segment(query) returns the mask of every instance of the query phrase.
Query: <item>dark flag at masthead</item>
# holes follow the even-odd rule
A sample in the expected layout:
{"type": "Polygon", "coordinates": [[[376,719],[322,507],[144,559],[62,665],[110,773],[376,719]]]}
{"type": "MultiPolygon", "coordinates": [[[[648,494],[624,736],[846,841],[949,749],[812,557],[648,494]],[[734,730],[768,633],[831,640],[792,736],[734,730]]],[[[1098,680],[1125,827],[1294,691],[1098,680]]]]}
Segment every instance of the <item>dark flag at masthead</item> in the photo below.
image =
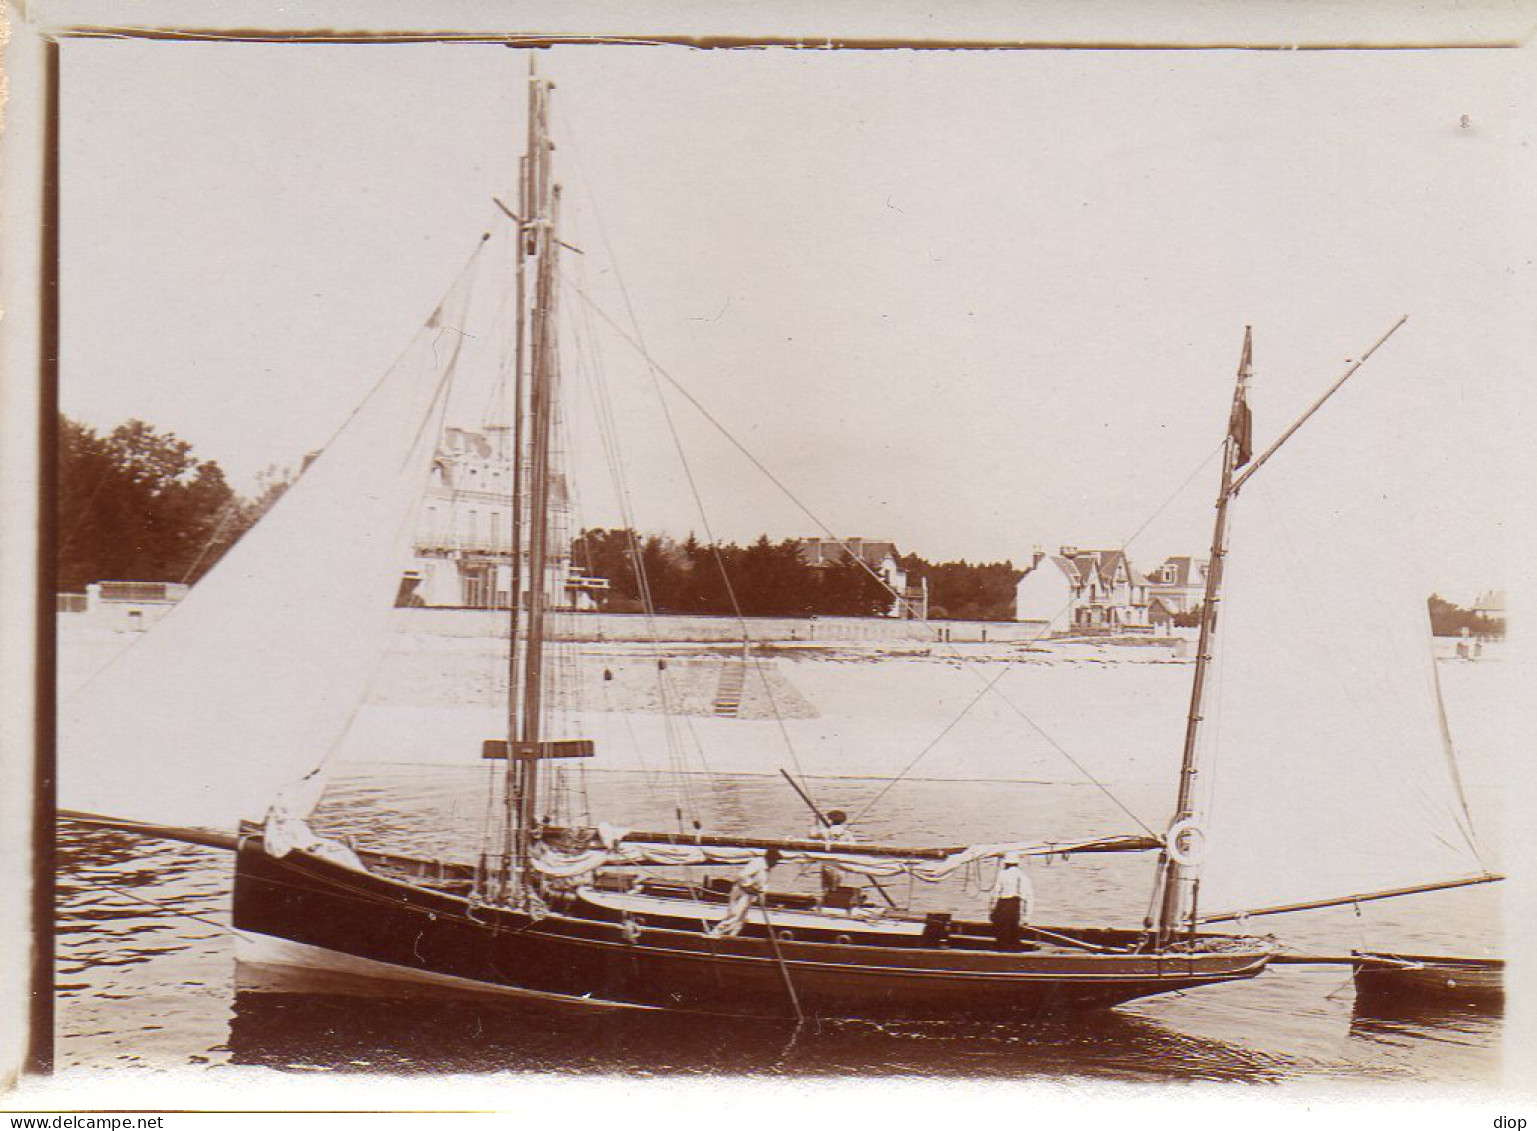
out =
{"type": "Polygon", "coordinates": [[[1247,326],[1240,363],[1238,387],[1230,425],[1230,434],[1237,447],[1233,466],[1234,471],[1246,465],[1252,456],[1252,414],[1247,402],[1247,393],[1251,375],[1251,329],[1247,326]]]}

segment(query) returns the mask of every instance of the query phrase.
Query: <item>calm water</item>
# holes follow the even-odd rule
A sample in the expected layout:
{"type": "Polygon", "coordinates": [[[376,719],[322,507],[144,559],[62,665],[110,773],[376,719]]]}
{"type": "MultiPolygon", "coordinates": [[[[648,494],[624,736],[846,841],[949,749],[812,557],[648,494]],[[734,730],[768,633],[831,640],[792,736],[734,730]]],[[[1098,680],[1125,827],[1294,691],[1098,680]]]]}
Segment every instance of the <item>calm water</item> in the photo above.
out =
{"type": "MultiPolygon", "coordinates": [[[[1171,995],[1100,1014],[1029,1026],[885,1025],[840,1022],[805,1028],[599,1012],[442,996],[368,997],[311,975],[279,978],[236,965],[228,919],[231,860],[226,852],[64,828],[60,843],[58,1057],[60,1067],[266,1066],[301,1073],[506,1071],[555,1073],[845,1075],[1173,1080],[1381,1080],[1491,1083],[1497,1080],[1503,1023],[1498,1015],[1446,1011],[1371,1017],[1357,1009],[1347,969],[1286,967],[1246,984],[1171,995]]],[[[861,825],[862,835],[944,843],[979,842],[1029,829],[1060,838],[1085,828],[1119,828],[1092,787],[1044,783],[904,783],[861,825]]],[[[484,823],[487,778],[481,769],[390,767],[348,773],[333,784],[318,821],[330,831],[455,859],[476,839],[484,823]]],[[[1498,898],[1490,889],[1472,889],[1273,920],[1270,929],[1300,948],[1339,953],[1361,945],[1471,954],[1498,952],[1498,898]]],[[[569,804],[598,816],[623,811],[636,827],[672,827],[679,807],[712,827],[741,832],[781,832],[805,828],[804,809],[778,778],[734,775],[690,779],[685,791],[642,774],[592,772],[566,790],[569,804]]],[[[1152,859],[1142,855],[1079,859],[1033,869],[1041,922],[1139,922],[1146,910],[1152,859]]],[[[914,904],[983,909],[977,878],[960,878],[941,891],[918,886],[914,904]]],[[[819,802],[857,812],[880,784],[847,778],[816,783],[819,802]]]]}

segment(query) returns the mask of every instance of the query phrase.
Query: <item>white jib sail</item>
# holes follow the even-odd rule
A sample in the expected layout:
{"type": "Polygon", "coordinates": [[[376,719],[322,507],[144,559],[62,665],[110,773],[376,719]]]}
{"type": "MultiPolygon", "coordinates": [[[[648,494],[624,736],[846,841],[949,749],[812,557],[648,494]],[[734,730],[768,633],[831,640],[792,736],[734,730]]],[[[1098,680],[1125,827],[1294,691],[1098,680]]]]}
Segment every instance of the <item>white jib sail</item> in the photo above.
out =
{"type": "Polygon", "coordinates": [[[1467,876],[1484,871],[1439,712],[1427,602],[1430,590],[1416,565],[1410,518],[1418,499],[1394,474],[1387,450],[1399,446],[1387,414],[1362,422],[1359,409],[1384,399],[1381,394],[1327,407],[1254,476],[1232,503],[1230,543],[1200,750],[1199,807],[1209,834],[1198,911],[1211,914],[1351,895],[1467,876]]]}
{"type": "Polygon", "coordinates": [[[164,619],[71,696],[61,709],[59,740],[60,807],[118,818],[231,829],[243,818],[261,818],[281,788],[321,766],[350,723],[387,641],[387,619],[409,558],[414,521],[439,437],[440,415],[455,369],[477,252],[443,301],[404,352],[293,486],[164,619]]]}

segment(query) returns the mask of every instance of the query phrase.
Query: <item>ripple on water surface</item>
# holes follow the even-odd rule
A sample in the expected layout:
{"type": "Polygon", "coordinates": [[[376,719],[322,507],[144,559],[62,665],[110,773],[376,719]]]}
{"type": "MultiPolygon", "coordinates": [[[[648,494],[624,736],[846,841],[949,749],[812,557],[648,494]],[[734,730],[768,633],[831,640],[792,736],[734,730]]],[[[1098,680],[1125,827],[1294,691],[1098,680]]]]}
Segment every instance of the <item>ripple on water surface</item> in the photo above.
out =
{"type": "MultiPolygon", "coordinates": [[[[236,967],[228,924],[231,861],[228,852],[64,827],[59,849],[58,1061],[64,1067],[262,1066],[291,1072],[492,1072],[676,1074],[729,1073],[804,1076],[891,1074],[921,1077],[1253,1081],[1360,1079],[1478,1083],[1498,1078],[1501,1017],[1433,1009],[1375,1017],[1358,1007],[1345,969],[1285,967],[1251,982],[1150,999],[1103,1013],[1023,1025],[821,1023],[804,1029],[436,995],[365,997],[381,987],[236,967]]],[[[345,773],[335,782],[317,819],[331,831],[448,858],[466,858],[486,819],[486,772],[452,767],[393,768],[345,773]]],[[[1047,837],[1124,824],[1097,790],[1063,783],[945,783],[906,784],[890,794],[863,828],[870,838],[896,834],[955,843],[1007,836],[1025,826],[1047,837]]],[[[1477,954],[1498,946],[1498,900],[1485,890],[1466,891],[1301,916],[1278,926],[1297,947],[1335,953],[1360,945],[1477,954]]],[[[1147,905],[1150,859],[1105,856],[1033,868],[1043,920],[1139,923],[1147,905]]],[[[692,782],[690,802],[715,827],[741,832],[797,830],[806,823],[798,803],[775,778],[724,775],[692,782]]],[[[655,779],[641,773],[592,773],[582,797],[599,814],[624,804],[634,824],[673,822],[673,794],[636,806],[655,779]]],[[[917,901],[982,911],[986,897],[976,877],[962,877],[943,891],[917,890],[917,901]]],[[[819,800],[857,812],[882,783],[847,778],[818,784],[819,800]]]]}

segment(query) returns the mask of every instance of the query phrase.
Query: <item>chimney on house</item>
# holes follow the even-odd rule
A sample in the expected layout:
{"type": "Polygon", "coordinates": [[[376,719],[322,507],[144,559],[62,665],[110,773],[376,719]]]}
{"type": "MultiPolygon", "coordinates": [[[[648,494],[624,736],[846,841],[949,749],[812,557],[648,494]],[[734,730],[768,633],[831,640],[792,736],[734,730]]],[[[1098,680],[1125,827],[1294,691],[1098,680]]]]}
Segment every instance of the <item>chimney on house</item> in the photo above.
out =
{"type": "Polygon", "coordinates": [[[1059,548],[1061,556],[1070,559],[1078,555],[1078,548],[1074,545],[1064,545],[1059,548]]]}
{"type": "Polygon", "coordinates": [[[1032,564],[1031,568],[1037,567],[1045,555],[1043,548],[1038,544],[1033,547],[1032,554],[1032,564]]]}

